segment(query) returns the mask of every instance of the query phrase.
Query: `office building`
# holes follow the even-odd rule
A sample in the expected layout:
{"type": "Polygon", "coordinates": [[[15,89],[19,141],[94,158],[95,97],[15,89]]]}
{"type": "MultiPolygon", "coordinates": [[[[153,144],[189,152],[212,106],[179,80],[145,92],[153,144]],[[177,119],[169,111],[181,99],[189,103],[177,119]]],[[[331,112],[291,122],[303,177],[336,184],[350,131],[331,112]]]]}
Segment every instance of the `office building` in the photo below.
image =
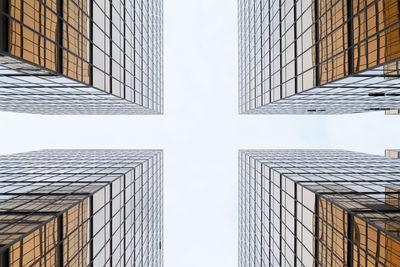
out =
{"type": "Polygon", "coordinates": [[[115,1],[99,0],[88,1],[84,0],[3,0],[0,4],[0,110],[5,111],[45,114],[159,114],[163,112],[163,0],[138,1],[132,0],[119,0],[115,1]]]}
{"type": "Polygon", "coordinates": [[[252,114],[333,114],[353,113],[382,110],[400,109],[400,82],[399,78],[400,40],[400,6],[398,1],[386,0],[357,1],[353,0],[328,1],[318,0],[314,1],[308,0],[293,1],[289,0],[239,0],[239,113],[252,114]]]}
{"type": "Polygon", "coordinates": [[[162,151],[156,150],[46,150],[19,154],[0,156],[0,266],[92,266],[163,266],[163,158],[162,151]]]}
{"type": "Polygon", "coordinates": [[[244,150],[239,153],[240,166],[239,174],[239,266],[307,266],[400,266],[400,160],[378,156],[341,150],[244,150]]]}

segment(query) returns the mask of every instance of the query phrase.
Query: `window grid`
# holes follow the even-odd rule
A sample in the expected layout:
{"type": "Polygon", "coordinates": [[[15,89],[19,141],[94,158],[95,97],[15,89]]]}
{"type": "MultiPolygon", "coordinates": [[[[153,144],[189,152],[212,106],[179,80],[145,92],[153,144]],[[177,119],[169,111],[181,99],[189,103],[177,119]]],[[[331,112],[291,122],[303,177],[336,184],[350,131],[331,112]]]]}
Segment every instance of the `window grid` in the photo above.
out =
{"type": "Polygon", "coordinates": [[[398,2],[391,0],[304,0],[300,1],[288,0],[238,0],[239,17],[239,112],[245,114],[284,114],[333,114],[354,113],[379,110],[398,110],[400,106],[398,95],[400,88],[398,83],[400,50],[400,11],[398,2]]]}
{"type": "Polygon", "coordinates": [[[13,266],[100,266],[163,266],[163,178],[162,151],[158,150],[45,150],[4,156],[0,156],[0,182],[1,186],[0,199],[0,253],[1,263],[6,262],[13,266]]]}
{"type": "Polygon", "coordinates": [[[239,154],[239,266],[370,266],[396,266],[400,264],[400,200],[400,170],[398,160],[399,150],[386,150],[386,158],[378,156],[339,150],[241,150],[239,154]]]}
{"type": "Polygon", "coordinates": [[[144,1],[140,0],[109,1],[103,0],[88,1],[84,0],[48,0],[44,1],[34,0],[23,1],[17,0],[10,0],[9,6],[0,11],[1,20],[0,27],[3,36],[0,40],[0,110],[46,114],[159,114],[163,112],[163,0],[144,1]]]}

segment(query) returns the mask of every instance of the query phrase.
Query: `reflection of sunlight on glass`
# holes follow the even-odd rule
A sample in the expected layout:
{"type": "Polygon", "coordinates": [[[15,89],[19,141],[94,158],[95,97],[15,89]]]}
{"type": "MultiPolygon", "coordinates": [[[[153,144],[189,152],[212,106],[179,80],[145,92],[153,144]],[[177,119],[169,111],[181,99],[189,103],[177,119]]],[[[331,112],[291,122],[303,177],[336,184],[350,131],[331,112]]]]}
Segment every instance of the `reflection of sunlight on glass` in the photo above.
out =
{"type": "Polygon", "coordinates": [[[4,156],[0,157],[0,266],[37,266],[41,265],[52,266],[104,266],[108,263],[126,262],[126,266],[146,265],[163,266],[163,152],[159,150],[47,150],[4,156]],[[131,257],[140,253],[143,257],[131,257]]]}
{"type": "Polygon", "coordinates": [[[84,0],[48,0],[44,2],[36,0],[11,0],[2,2],[0,9],[0,91],[7,93],[1,96],[4,101],[0,102],[0,110],[41,114],[163,114],[163,0],[146,1],[140,6],[133,5],[130,1],[125,5],[121,0],[113,1],[109,7],[101,0],[90,1],[84,0]]]}
{"type": "MultiPolygon", "coordinates": [[[[391,68],[390,79],[399,78],[397,62],[400,57],[400,44],[399,3],[395,0],[378,0],[373,3],[358,0],[350,1],[340,0],[333,3],[324,1],[297,3],[295,8],[282,11],[274,4],[259,7],[260,11],[246,6],[247,1],[239,1],[239,38],[240,112],[246,114],[342,114],[395,109],[400,109],[400,97],[389,95],[395,92],[399,94],[400,86],[386,81],[387,75],[382,73],[382,69],[396,67],[396,74],[391,68]],[[285,18],[280,24],[279,18],[285,18]],[[350,9],[352,16],[347,15],[350,9]]],[[[390,110],[388,114],[398,113],[390,110]]],[[[282,2],[289,5],[287,1],[282,2]]]]}
{"type": "MultiPolygon", "coordinates": [[[[375,266],[383,263],[387,266],[399,266],[400,262],[400,172],[398,159],[391,159],[378,156],[341,150],[241,150],[240,155],[240,198],[239,202],[240,218],[240,266],[248,266],[249,257],[255,256],[255,266],[260,262],[268,263],[270,258],[272,266],[294,265],[294,261],[298,260],[305,266],[370,266],[375,266]]],[[[386,155],[398,158],[400,150],[387,150],[386,155]]]]}

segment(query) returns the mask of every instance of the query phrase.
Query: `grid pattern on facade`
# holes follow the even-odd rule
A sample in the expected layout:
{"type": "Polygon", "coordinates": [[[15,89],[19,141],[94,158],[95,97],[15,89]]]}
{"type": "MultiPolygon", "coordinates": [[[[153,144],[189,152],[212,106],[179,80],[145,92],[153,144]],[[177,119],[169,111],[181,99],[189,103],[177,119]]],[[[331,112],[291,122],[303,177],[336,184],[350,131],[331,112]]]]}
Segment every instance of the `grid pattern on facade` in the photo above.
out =
{"type": "Polygon", "coordinates": [[[156,150],[45,150],[0,157],[0,266],[163,266],[163,166],[162,151],[156,150]]]}
{"type": "Polygon", "coordinates": [[[99,0],[90,1],[82,0],[48,0],[44,1],[34,0],[21,1],[17,0],[2,1],[0,8],[0,94],[0,110],[45,114],[158,114],[163,112],[163,0],[142,1],[134,0],[113,1],[99,0]]]}
{"type": "Polygon", "coordinates": [[[294,1],[290,0],[239,0],[239,112],[248,114],[279,113],[334,114],[364,112],[368,111],[398,109],[400,105],[399,94],[400,90],[399,75],[400,41],[400,7],[397,0],[342,0],[338,1],[322,0],[313,1],[309,0],[294,1]]]}
{"type": "Polygon", "coordinates": [[[340,150],[244,150],[239,153],[240,168],[239,173],[239,266],[398,266],[400,262],[400,164],[398,160],[377,156],[340,150]]]}

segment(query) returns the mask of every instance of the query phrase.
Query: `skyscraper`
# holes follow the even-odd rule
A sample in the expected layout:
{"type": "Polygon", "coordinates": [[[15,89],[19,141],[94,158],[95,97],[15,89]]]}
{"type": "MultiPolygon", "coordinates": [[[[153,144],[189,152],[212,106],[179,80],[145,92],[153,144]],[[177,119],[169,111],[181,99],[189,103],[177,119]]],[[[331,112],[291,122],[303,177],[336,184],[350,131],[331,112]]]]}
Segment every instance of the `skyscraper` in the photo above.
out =
{"type": "Polygon", "coordinates": [[[0,4],[0,110],[9,111],[48,114],[158,114],[163,112],[163,0],[138,1],[128,0],[107,1],[103,0],[43,0],[2,0],[0,4]]]}
{"type": "Polygon", "coordinates": [[[400,160],[378,156],[339,150],[240,150],[239,187],[239,266],[387,266],[400,266],[400,160]]]}
{"type": "Polygon", "coordinates": [[[4,156],[0,156],[0,266],[163,266],[163,159],[162,151],[156,150],[45,150],[4,156]]]}
{"type": "Polygon", "coordinates": [[[353,0],[328,1],[318,0],[314,1],[308,0],[293,1],[289,0],[239,0],[239,99],[239,112],[244,113],[337,114],[396,109],[400,109],[400,68],[399,64],[400,54],[400,6],[398,1],[390,0],[359,1],[353,0]]]}

